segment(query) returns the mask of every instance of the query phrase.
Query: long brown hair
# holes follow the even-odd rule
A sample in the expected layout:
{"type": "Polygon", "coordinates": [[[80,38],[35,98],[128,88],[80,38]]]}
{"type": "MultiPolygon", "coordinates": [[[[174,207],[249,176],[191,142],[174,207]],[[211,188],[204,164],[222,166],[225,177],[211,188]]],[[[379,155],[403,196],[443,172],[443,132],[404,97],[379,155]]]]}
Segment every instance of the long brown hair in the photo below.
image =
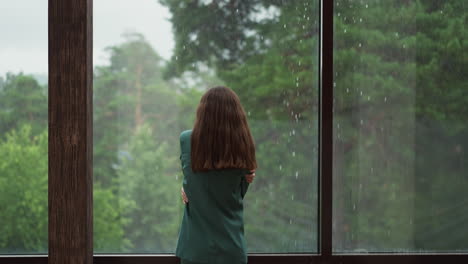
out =
{"type": "Polygon", "coordinates": [[[202,97],[196,112],[196,118],[191,136],[191,168],[195,172],[217,169],[236,168],[253,170],[257,168],[254,141],[249,128],[245,112],[236,93],[229,88],[220,86],[209,89],[202,97]]]}

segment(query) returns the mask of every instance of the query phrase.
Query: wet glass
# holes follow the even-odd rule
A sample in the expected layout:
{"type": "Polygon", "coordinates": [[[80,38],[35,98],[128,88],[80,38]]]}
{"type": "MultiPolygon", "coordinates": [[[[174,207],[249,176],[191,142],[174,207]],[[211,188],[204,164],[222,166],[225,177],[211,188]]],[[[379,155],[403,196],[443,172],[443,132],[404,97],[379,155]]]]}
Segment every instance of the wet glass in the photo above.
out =
{"type": "Polygon", "coordinates": [[[0,254],[47,254],[48,238],[48,104],[47,96],[48,66],[48,55],[47,12],[48,4],[46,0],[21,0],[17,1],[0,1],[0,32],[1,37],[0,46],[0,224],[0,254]]]}
{"type": "Polygon", "coordinates": [[[333,247],[335,252],[468,252],[468,195],[468,166],[466,166],[468,145],[468,81],[466,73],[468,51],[466,47],[468,30],[465,26],[468,7],[465,0],[439,1],[421,1],[335,0],[334,29],[334,161],[333,247]]]}
{"type": "Polygon", "coordinates": [[[238,94],[245,109],[256,144],[258,168],[255,181],[250,187],[244,201],[245,235],[249,252],[278,253],[317,252],[318,189],[317,185],[318,137],[318,66],[319,16],[318,1],[274,1],[270,3],[259,3],[255,1],[238,1],[234,4],[227,1],[134,1],[96,0],[94,4],[94,245],[95,253],[174,253],[183,211],[180,189],[183,177],[179,159],[179,133],[193,127],[195,111],[202,94],[209,88],[218,85],[228,86],[238,94]]]}

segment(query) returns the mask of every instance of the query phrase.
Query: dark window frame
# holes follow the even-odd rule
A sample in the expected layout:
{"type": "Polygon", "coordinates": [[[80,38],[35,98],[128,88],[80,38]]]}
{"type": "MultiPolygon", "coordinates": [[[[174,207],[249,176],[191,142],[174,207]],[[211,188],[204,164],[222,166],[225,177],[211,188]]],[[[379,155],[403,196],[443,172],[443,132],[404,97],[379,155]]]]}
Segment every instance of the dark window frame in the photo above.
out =
{"type": "MultiPolygon", "coordinates": [[[[93,256],[92,238],[92,198],[93,194],[92,165],[92,71],[93,67],[92,58],[92,0],[48,0],[49,18],[49,175],[49,255],[8,255],[0,256],[0,264],[47,264],[77,263],[120,264],[128,263],[137,264],[151,264],[156,263],[166,264],[180,263],[175,255],[99,254],[93,256]]],[[[423,264],[450,263],[468,263],[468,254],[391,253],[381,254],[332,254],[332,228],[333,110],[333,13],[334,0],[320,0],[320,54],[319,58],[320,72],[319,143],[320,149],[319,164],[319,206],[320,216],[318,225],[319,235],[319,254],[249,254],[249,264],[309,263],[352,264],[356,263],[401,264],[419,263],[423,264]]]]}

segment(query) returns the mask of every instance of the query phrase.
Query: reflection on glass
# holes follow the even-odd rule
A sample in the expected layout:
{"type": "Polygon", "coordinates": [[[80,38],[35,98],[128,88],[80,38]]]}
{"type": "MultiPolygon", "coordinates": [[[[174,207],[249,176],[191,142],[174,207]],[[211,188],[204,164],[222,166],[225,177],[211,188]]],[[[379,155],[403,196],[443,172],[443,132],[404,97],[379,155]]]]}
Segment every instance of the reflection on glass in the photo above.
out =
{"type": "Polygon", "coordinates": [[[47,58],[47,0],[24,0],[20,1],[1,1],[0,34],[3,38],[0,42],[0,254],[42,254],[47,253],[48,202],[47,198],[48,182],[48,126],[47,73],[48,69],[47,58]]]}
{"type": "Polygon", "coordinates": [[[159,1],[110,1],[100,0],[95,2],[95,25],[94,116],[94,205],[95,253],[174,253],[183,210],[180,192],[182,176],[179,158],[179,135],[181,131],[192,128],[196,107],[205,89],[217,85],[225,85],[235,90],[240,97],[249,118],[249,123],[256,142],[258,167],[256,180],[251,186],[245,200],[246,239],[249,252],[317,252],[317,154],[318,130],[317,126],[318,78],[318,1],[275,1],[255,4],[251,1],[238,1],[234,4],[227,1],[187,1],[183,0],[159,1]]]}
{"type": "Polygon", "coordinates": [[[455,252],[468,250],[468,195],[468,170],[466,152],[468,148],[468,81],[466,73],[468,62],[466,15],[468,6],[465,0],[435,1],[370,1],[335,0],[334,49],[335,102],[334,107],[334,200],[333,239],[335,252],[455,252]]]}

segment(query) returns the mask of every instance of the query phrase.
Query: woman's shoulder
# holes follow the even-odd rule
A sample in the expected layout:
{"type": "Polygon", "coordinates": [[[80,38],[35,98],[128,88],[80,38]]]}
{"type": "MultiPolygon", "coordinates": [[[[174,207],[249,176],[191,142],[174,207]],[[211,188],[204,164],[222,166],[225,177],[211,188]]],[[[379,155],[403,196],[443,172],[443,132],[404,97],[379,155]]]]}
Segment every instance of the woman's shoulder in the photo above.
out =
{"type": "Polygon", "coordinates": [[[182,141],[188,138],[190,138],[190,136],[192,132],[191,128],[190,130],[185,130],[181,132],[180,136],[180,140],[182,141]]]}

